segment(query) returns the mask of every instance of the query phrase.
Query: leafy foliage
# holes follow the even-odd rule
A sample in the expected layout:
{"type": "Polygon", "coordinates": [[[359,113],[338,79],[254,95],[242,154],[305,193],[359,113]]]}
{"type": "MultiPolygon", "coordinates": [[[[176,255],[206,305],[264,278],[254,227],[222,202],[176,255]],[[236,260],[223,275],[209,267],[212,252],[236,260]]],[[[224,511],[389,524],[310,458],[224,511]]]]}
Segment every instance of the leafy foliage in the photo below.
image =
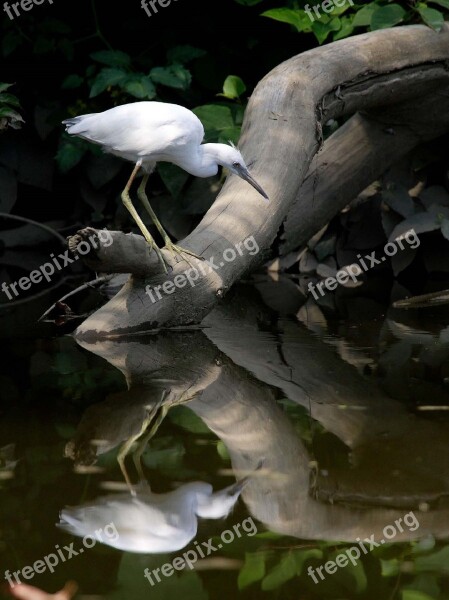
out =
{"type": "MultiPolygon", "coordinates": [[[[300,33],[313,33],[320,45],[331,37],[333,41],[345,38],[353,34],[393,27],[399,24],[423,23],[436,31],[440,31],[449,12],[449,0],[429,0],[425,2],[410,3],[405,1],[389,2],[382,0],[376,0],[367,4],[358,4],[348,0],[344,3],[327,0],[323,2],[314,1],[309,3],[302,0],[288,0],[286,6],[263,11],[262,16],[291,25],[300,33]],[[436,8],[427,4],[438,5],[436,8]]],[[[264,0],[236,0],[240,5],[253,6],[262,3],[264,0]]]]}
{"type": "Polygon", "coordinates": [[[21,107],[18,98],[7,91],[14,84],[0,83],[0,131],[7,129],[9,127],[15,129],[20,128],[22,123],[24,122],[23,119],[16,109],[21,107]]]}

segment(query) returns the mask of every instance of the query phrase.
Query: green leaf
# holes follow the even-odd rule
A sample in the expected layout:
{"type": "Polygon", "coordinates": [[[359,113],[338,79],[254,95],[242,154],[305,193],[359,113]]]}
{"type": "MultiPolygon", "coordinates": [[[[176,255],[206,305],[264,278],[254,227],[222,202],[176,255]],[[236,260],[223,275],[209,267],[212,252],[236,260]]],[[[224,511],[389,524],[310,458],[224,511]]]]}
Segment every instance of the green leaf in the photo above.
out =
{"type": "Polygon", "coordinates": [[[412,548],[412,554],[416,555],[429,552],[429,551],[434,549],[436,541],[433,535],[428,535],[413,543],[412,548]]]}
{"type": "Polygon", "coordinates": [[[421,573],[416,576],[412,581],[404,586],[403,590],[409,590],[418,591],[422,593],[427,594],[432,598],[439,598],[441,593],[440,586],[438,582],[438,575],[433,574],[429,573],[421,573]]]}
{"type": "Polygon", "coordinates": [[[120,67],[125,68],[129,67],[131,63],[131,59],[129,55],[121,51],[115,50],[102,50],[93,53],[89,56],[95,61],[106,65],[112,67],[120,67]]]}
{"type": "Polygon", "coordinates": [[[449,544],[438,551],[434,553],[423,556],[420,556],[415,559],[415,571],[417,572],[430,571],[445,574],[449,573],[449,544]]]}
{"type": "Polygon", "coordinates": [[[417,9],[424,23],[437,32],[441,30],[444,24],[444,17],[442,13],[438,10],[425,6],[418,6],[417,9]]]}
{"type": "Polygon", "coordinates": [[[395,577],[400,573],[399,567],[400,567],[398,558],[394,558],[388,560],[380,559],[381,569],[381,573],[382,577],[395,577]]]}
{"type": "Polygon", "coordinates": [[[240,591],[253,583],[262,579],[265,575],[266,570],[265,567],[265,554],[261,552],[256,552],[254,553],[245,553],[245,561],[244,565],[240,571],[238,578],[238,585],[240,591]]]}
{"type": "Polygon", "coordinates": [[[241,126],[232,126],[234,127],[225,128],[220,131],[218,137],[218,142],[220,143],[227,144],[232,141],[236,146],[240,138],[241,130],[241,126]]]}
{"type": "Polygon", "coordinates": [[[294,10],[287,8],[276,8],[264,12],[261,16],[267,17],[274,20],[289,24],[295,27],[298,32],[310,32],[312,29],[312,22],[303,10],[294,10]]]}
{"type": "Polygon", "coordinates": [[[415,210],[413,199],[409,195],[407,189],[403,186],[398,184],[396,185],[390,185],[382,194],[383,200],[395,211],[403,217],[408,217],[414,214],[415,210]]]}
{"type": "Polygon", "coordinates": [[[151,446],[147,447],[142,456],[142,461],[149,469],[161,469],[164,473],[171,469],[181,468],[185,451],[184,447],[180,441],[172,439],[157,438],[151,446]],[[163,444],[160,442],[166,442],[163,444]],[[162,447],[164,445],[167,447],[162,447]]]}
{"type": "Polygon", "coordinates": [[[297,574],[301,576],[305,563],[310,559],[317,559],[322,560],[323,556],[323,550],[316,548],[310,549],[300,549],[293,552],[294,559],[296,564],[297,574]]]}
{"type": "Polygon", "coordinates": [[[174,198],[178,198],[180,195],[184,186],[189,178],[189,174],[187,172],[176,165],[166,162],[160,162],[157,166],[159,174],[163,182],[167,189],[174,198]]]}
{"type": "Polygon", "coordinates": [[[234,126],[234,123],[231,110],[228,106],[216,105],[204,105],[193,109],[193,111],[203,124],[206,129],[221,129],[234,126]]]}
{"type": "MultiPolygon", "coordinates": [[[[331,13],[327,13],[329,14],[333,17],[342,15],[344,13],[351,8],[351,5],[348,0],[346,0],[345,4],[341,5],[343,6],[338,6],[334,3],[332,8],[331,13]]],[[[351,19],[353,16],[355,15],[351,15],[351,19]]]]}
{"type": "Polygon", "coordinates": [[[8,93],[0,93],[0,104],[7,104],[16,107],[20,107],[20,103],[18,99],[13,95],[8,93]]]}
{"type": "Polygon", "coordinates": [[[74,167],[80,162],[87,150],[87,147],[84,141],[74,137],[67,136],[63,137],[56,156],[56,160],[60,169],[64,173],[66,173],[74,167]]]}
{"type": "Polygon", "coordinates": [[[374,2],[364,6],[354,15],[353,22],[354,27],[364,26],[365,27],[370,25],[373,13],[376,9],[378,5],[374,2]]]}
{"type": "Polygon", "coordinates": [[[79,87],[83,84],[84,80],[82,77],[76,74],[71,74],[65,78],[61,85],[62,89],[75,89],[79,87]]]}
{"type": "Polygon", "coordinates": [[[407,590],[402,590],[401,600],[434,600],[434,598],[423,592],[417,590],[405,589],[407,590]]]}
{"type": "Polygon", "coordinates": [[[199,49],[190,45],[181,45],[170,49],[167,54],[167,60],[171,63],[187,64],[189,62],[195,59],[203,56],[207,54],[206,50],[199,49]]]}
{"type": "Polygon", "coordinates": [[[124,83],[128,76],[127,72],[119,69],[111,68],[105,68],[107,69],[102,69],[95,79],[90,92],[90,98],[94,98],[103,92],[109,87],[120,84],[124,83]]]}
{"type": "Polygon", "coordinates": [[[161,566],[172,561],[172,554],[142,555],[124,552],[121,558],[117,576],[115,588],[108,596],[109,600],[140,600],[148,598],[152,600],[165,600],[173,598],[178,598],[184,600],[208,600],[208,594],[198,573],[194,571],[184,571],[165,578],[160,571],[161,566]],[[152,585],[144,575],[145,568],[152,578],[152,585]],[[157,579],[151,572],[158,568],[159,584],[157,579]]]}
{"type": "Polygon", "coordinates": [[[422,212],[413,215],[407,218],[396,226],[389,237],[389,242],[394,242],[396,238],[404,234],[408,231],[412,229],[414,230],[416,234],[425,233],[439,229],[441,226],[441,222],[435,214],[428,212],[422,212]]]}
{"type": "Polygon", "coordinates": [[[0,107],[0,118],[8,118],[22,122],[24,122],[24,121],[20,114],[16,111],[6,106],[4,107],[0,107]]]}
{"type": "Polygon", "coordinates": [[[296,575],[297,570],[297,566],[292,552],[283,555],[280,562],[264,577],[261,587],[263,591],[270,591],[279,588],[282,584],[291,579],[296,575]]]}
{"type": "Polygon", "coordinates": [[[230,460],[230,457],[227,448],[224,443],[220,440],[217,443],[217,451],[220,457],[224,460],[230,460]]]}
{"type": "Polygon", "coordinates": [[[353,21],[353,16],[344,16],[340,18],[341,24],[341,29],[333,34],[333,41],[337,41],[344,38],[348,37],[352,34],[354,30],[353,21]]]}
{"type": "MultiPolygon", "coordinates": [[[[364,565],[362,560],[358,560],[355,565],[351,563],[342,568],[337,566],[337,571],[331,576],[336,583],[336,584],[346,591],[347,594],[351,596],[366,593],[367,585],[367,577],[365,571],[364,565]]],[[[340,549],[328,555],[328,560],[335,562],[338,555],[343,554],[340,549]]]]}
{"type": "Polygon", "coordinates": [[[428,2],[436,4],[445,8],[449,9],[449,0],[428,0],[428,2]]]}
{"type": "Polygon", "coordinates": [[[339,31],[341,27],[341,20],[337,17],[326,23],[319,21],[315,21],[312,25],[312,30],[320,45],[324,42],[332,31],[339,31]]]}
{"type": "Polygon", "coordinates": [[[223,94],[219,94],[231,99],[235,99],[240,97],[246,90],[246,86],[240,77],[231,75],[226,78],[223,87],[223,94]]]}
{"type": "Polygon", "coordinates": [[[403,20],[407,12],[398,4],[390,4],[383,6],[378,6],[375,10],[372,15],[370,26],[373,31],[375,30],[392,27],[397,24],[403,21],[403,20]]]}
{"type": "Polygon", "coordinates": [[[156,97],[156,89],[153,83],[149,77],[143,74],[138,74],[127,78],[127,80],[121,85],[122,89],[131,95],[137,98],[150,100],[156,97]]]}
{"type": "Polygon", "coordinates": [[[168,67],[156,67],[151,70],[150,75],[151,78],[154,82],[171,88],[184,90],[189,87],[192,79],[191,73],[180,64],[175,64],[168,67]]]}
{"type": "Polygon", "coordinates": [[[208,138],[218,139],[221,131],[235,127],[234,121],[231,109],[227,106],[217,105],[204,105],[194,109],[193,112],[202,121],[208,138]]]}
{"type": "Polygon", "coordinates": [[[15,84],[9,83],[0,83],[0,93],[2,93],[14,85],[15,84]]]}
{"type": "Polygon", "coordinates": [[[174,406],[169,413],[169,419],[175,424],[192,433],[201,434],[211,434],[210,430],[200,418],[190,409],[184,406],[174,406]]]}

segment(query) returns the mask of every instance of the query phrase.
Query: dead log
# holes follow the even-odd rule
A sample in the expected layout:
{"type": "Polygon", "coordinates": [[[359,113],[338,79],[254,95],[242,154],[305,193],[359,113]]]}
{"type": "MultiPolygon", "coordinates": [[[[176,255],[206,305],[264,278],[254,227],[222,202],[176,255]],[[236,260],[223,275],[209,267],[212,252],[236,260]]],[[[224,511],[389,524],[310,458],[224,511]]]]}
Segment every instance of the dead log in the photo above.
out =
{"type": "Polygon", "coordinates": [[[443,88],[439,87],[432,93],[397,105],[355,114],[324,143],[323,147],[315,156],[295,202],[291,208],[284,223],[280,253],[284,255],[298,248],[305,243],[356,196],[365,189],[367,184],[379,178],[387,169],[421,143],[434,139],[449,132],[449,87],[443,88]]]}
{"type": "MultiPolygon", "coordinates": [[[[236,280],[260,261],[264,251],[268,251],[287,213],[295,201],[311,162],[322,143],[322,124],[328,120],[381,106],[392,106],[430,93],[449,84],[449,24],[438,33],[424,26],[411,26],[377,31],[336,42],[299,55],[278,66],[259,83],[248,105],[239,145],[256,178],[270,195],[270,203],[265,203],[257,193],[235,177],[229,178],[214,204],[194,231],[181,244],[208,260],[213,259],[216,266],[210,268],[200,261],[195,261],[195,268],[206,267],[194,284],[180,287],[175,284],[190,266],[180,261],[167,276],[156,271],[157,267],[153,256],[148,257],[148,275],[129,269],[132,276],[120,292],[78,328],[78,336],[121,334],[140,330],[199,323],[236,280]],[[224,252],[253,237],[258,246],[259,253],[242,252],[232,260],[223,260],[224,252]],[[155,302],[146,292],[165,284],[167,290],[155,302]]],[[[302,218],[306,222],[312,219],[307,205],[303,209],[302,218]]],[[[110,272],[110,265],[105,261],[100,270],[110,272]]],[[[125,255],[122,263],[127,264],[133,260],[125,255]]]]}

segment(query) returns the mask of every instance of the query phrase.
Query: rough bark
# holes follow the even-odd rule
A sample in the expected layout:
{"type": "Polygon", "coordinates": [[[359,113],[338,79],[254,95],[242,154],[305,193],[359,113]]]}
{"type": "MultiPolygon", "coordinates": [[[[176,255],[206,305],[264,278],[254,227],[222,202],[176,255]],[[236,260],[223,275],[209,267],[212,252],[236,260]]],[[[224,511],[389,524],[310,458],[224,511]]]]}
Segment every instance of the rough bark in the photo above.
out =
{"type": "Polygon", "coordinates": [[[306,242],[330,220],[338,211],[342,209],[365,188],[367,184],[377,179],[393,164],[406,155],[419,144],[436,138],[449,131],[449,87],[439,87],[435,90],[429,90],[429,95],[390,107],[355,114],[324,143],[323,147],[313,159],[308,173],[300,189],[297,197],[284,222],[280,254],[284,255],[294,250],[306,242]]]}
{"type": "MultiPolygon", "coordinates": [[[[218,269],[206,269],[195,284],[177,288],[154,303],[145,291],[146,286],[153,287],[172,280],[190,267],[181,260],[168,275],[157,273],[145,277],[135,272],[123,289],[108,303],[79,327],[78,335],[111,335],[139,330],[197,323],[206,315],[232,284],[259,261],[264,251],[268,250],[286,214],[293,204],[312,160],[322,143],[321,127],[329,119],[406,101],[447,85],[449,81],[449,27],[447,24],[439,34],[421,25],[378,31],[344,40],[299,55],[278,66],[259,83],[248,105],[239,145],[256,178],[271,196],[268,204],[251,188],[236,177],[229,178],[214,204],[197,227],[181,244],[206,259],[215,258],[218,269]],[[232,261],[222,261],[223,252],[252,236],[257,242],[260,251],[256,256],[246,252],[232,261]]],[[[104,264],[101,270],[110,271],[109,265],[104,264]]],[[[148,260],[157,268],[153,255],[148,260]]],[[[306,206],[303,216],[306,222],[308,217],[306,206]]]]}

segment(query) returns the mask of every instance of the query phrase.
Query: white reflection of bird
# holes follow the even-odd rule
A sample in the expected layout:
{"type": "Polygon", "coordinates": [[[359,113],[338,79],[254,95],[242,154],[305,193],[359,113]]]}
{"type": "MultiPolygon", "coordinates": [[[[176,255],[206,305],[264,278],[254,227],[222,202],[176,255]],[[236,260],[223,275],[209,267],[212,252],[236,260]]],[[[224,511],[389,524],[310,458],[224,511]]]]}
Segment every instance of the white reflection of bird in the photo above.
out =
{"type": "Polygon", "coordinates": [[[120,550],[137,553],[163,553],[182,549],[194,538],[197,532],[198,518],[217,519],[226,517],[235,505],[248,478],[244,479],[214,494],[211,484],[203,482],[194,482],[186,484],[171,492],[163,494],[152,493],[148,485],[141,485],[136,495],[124,494],[109,495],[98,498],[96,502],[77,507],[69,507],[61,510],[59,528],[79,537],[91,536],[100,528],[105,528],[108,524],[113,523],[119,535],[115,538],[102,536],[101,542],[120,550]]]}
{"type": "Polygon", "coordinates": [[[100,145],[105,151],[135,163],[135,167],[122,193],[122,201],[132,216],[151,248],[155,249],[165,269],[163,257],[132,203],[129,193],[132,184],[140,168],[145,172],[143,180],[138,190],[138,196],[162,236],[167,247],[174,253],[196,255],[173,244],[150,206],[145,190],[148,178],[159,161],[170,162],[179,166],[194,176],[209,177],[217,174],[219,166],[223,166],[249,183],[268,201],[268,196],[250,174],[239,150],[232,145],[207,143],[203,144],[205,131],[201,122],[193,112],[181,106],[157,102],[137,102],[116,107],[103,112],[78,116],[64,121],[68,133],[100,145]]]}
{"type": "Polygon", "coordinates": [[[0,449],[0,479],[8,479],[14,477],[14,470],[19,461],[15,459],[15,444],[10,444],[1,448],[0,449]]]}

